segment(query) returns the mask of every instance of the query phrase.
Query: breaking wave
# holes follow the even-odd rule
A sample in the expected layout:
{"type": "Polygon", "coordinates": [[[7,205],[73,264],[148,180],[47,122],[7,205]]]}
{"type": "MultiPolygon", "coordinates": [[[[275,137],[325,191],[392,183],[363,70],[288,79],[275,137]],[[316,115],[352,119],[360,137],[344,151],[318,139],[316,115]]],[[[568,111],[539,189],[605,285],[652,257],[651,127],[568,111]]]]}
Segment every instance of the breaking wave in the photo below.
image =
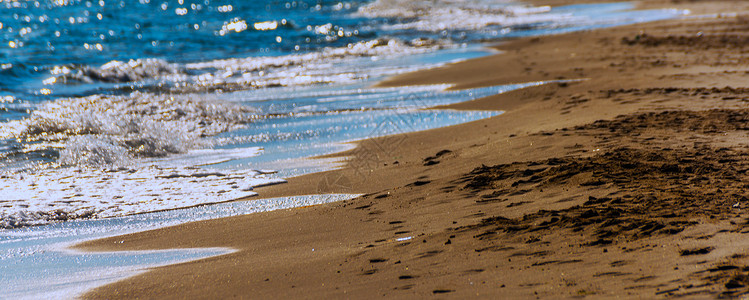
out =
{"type": "Polygon", "coordinates": [[[98,67],[86,66],[61,66],[53,68],[51,72],[53,75],[57,75],[52,82],[84,82],[89,83],[97,81],[111,83],[132,82],[153,79],[163,78],[169,75],[173,75],[182,73],[181,68],[176,64],[169,63],[163,59],[147,58],[145,59],[133,59],[126,62],[114,60],[102,65],[98,67]]]}
{"type": "Polygon", "coordinates": [[[389,39],[383,38],[372,40],[359,42],[350,44],[345,47],[333,48],[326,48],[320,51],[303,54],[297,54],[274,57],[253,57],[233,59],[227,59],[187,64],[186,67],[190,69],[205,69],[209,68],[225,70],[258,71],[274,68],[303,65],[313,63],[317,63],[326,62],[331,63],[335,61],[351,57],[363,57],[418,54],[437,50],[449,45],[445,42],[422,38],[405,42],[398,39],[389,39]]]}
{"type": "Polygon", "coordinates": [[[183,93],[206,92],[217,90],[229,91],[282,86],[301,86],[317,84],[346,83],[364,79],[374,76],[393,75],[368,72],[347,72],[330,66],[343,63],[347,60],[364,57],[389,57],[425,53],[456,46],[448,41],[425,38],[418,38],[408,41],[391,38],[380,38],[348,44],[346,47],[330,47],[314,52],[276,56],[262,56],[213,60],[183,64],[170,63],[161,59],[138,59],[127,62],[111,61],[99,67],[85,66],[58,66],[51,71],[52,75],[46,82],[50,84],[75,84],[82,82],[126,83],[151,81],[159,90],[174,93],[183,93]],[[177,84],[163,84],[163,82],[173,82],[177,84]]]}
{"type": "Polygon", "coordinates": [[[0,139],[18,139],[31,142],[25,145],[24,151],[54,148],[60,149],[59,163],[63,165],[76,166],[100,166],[115,167],[127,165],[132,158],[162,157],[171,154],[184,153],[189,150],[208,146],[206,137],[230,130],[249,122],[256,116],[250,108],[219,100],[207,95],[158,95],[140,92],[135,92],[128,95],[115,96],[107,95],[100,95],[78,98],[63,98],[46,103],[33,112],[28,118],[6,123],[0,134],[0,139]]]}
{"type": "Polygon", "coordinates": [[[358,10],[357,15],[372,18],[395,18],[402,21],[383,27],[392,30],[402,30],[413,29],[423,31],[461,30],[475,30],[494,25],[505,26],[512,26],[522,24],[531,24],[545,22],[561,22],[567,17],[559,14],[550,14],[551,7],[545,6],[538,7],[522,5],[508,1],[463,1],[447,0],[425,1],[395,0],[378,0],[367,5],[361,6],[358,10]]]}

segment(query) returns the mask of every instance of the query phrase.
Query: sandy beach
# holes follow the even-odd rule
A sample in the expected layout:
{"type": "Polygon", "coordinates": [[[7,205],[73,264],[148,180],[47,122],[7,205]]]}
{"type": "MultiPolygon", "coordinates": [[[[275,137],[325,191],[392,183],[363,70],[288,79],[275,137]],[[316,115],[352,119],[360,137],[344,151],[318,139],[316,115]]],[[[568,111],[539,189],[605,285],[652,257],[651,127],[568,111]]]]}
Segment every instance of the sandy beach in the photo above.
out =
{"type": "MultiPolygon", "coordinates": [[[[563,80],[440,108],[460,110],[502,110],[500,116],[455,126],[361,141],[355,149],[334,155],[347,161],[343,169],[288,179],[288,183],[256,189],[261,197],[338,193],[365,194],[350,201],[205,221],[87,242],[75,247],[87,251],[219,247],[237,249],[234,253],[155,269],[91,291],[84,298],[369,298],[382,297],[519,298],[602,297],[649,298],[674,296],[707,297],[736,297],[749,291],[749,253],[746,182],[749,178],[749,107],[749,59],[749,1],[642,1],[639,7],[691,9],[692,14],[686,18],[553,36],[518,39],[496,45],[499,54],[387,79],[380,87],[448,83],[456,89],[538,81],[563,80]]],[[[531,1],[535,5],[562,5],[578,1],[531,1]]]]}

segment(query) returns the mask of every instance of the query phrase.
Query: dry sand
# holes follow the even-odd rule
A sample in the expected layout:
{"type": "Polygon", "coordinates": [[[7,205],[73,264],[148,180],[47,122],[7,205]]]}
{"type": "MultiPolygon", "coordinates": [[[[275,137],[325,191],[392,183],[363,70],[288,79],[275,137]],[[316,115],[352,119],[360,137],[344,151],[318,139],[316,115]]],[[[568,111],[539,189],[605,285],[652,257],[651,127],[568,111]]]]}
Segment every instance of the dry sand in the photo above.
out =
{"type": "MultiPolygon", "coordinates": [[[[549,84],[453,105],[451,109],[507,111],[498,117],[450,127],[363,141],[355,149],[339,155],[351,157],[343,170],[292,178],[287,184],[259,189],[263,197],[334,192],[367,194],[351,201],[193,223],[84,243],[76,247],[88,250],[131,250],[204,247],[231,247],[239,250],[234,253],[160,268],[89,292],[86,298],[250,298],[372,298],[380,296],[406,298],[437,296],[458,298],[663,297],[667,296],[732,297],[749,292],[748,222],[749,152],[749,17],[727,16],[674,20],[587,32],[516,40],[497,46],[504,53],[390,79],[383,86],[455,82],[457,88],[557,79],[587,79],[579,82],[549,84]]],[[[737,1],[642,1],[643,7],[683,7],[702,13],[747,11],[749,3],[737,1]]],[[[538,4],[574,1],[532,1],[538,4]]]]}

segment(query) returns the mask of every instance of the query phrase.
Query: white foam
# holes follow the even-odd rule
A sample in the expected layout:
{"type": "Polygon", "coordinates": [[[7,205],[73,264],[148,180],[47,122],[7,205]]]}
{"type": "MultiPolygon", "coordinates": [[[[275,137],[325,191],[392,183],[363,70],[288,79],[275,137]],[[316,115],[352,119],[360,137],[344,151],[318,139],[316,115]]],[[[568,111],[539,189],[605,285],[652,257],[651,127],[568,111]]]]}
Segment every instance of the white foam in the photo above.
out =
{"type": "Polygon", "coordinates": [[[266,176],[265,172],[216,170],[184,167],[161,167],[154,164],[133,169],[123,168],[111,170],[88,168],[63,168],[15,173],[5,173],[0,175],[0,228],[14,228],[32,225],[39,225],[57,221],[123,216],[132,214],[165,210],[229,201],[248,196],[254,196],[253,187],[285,182],[285,180],[266,176]]]}

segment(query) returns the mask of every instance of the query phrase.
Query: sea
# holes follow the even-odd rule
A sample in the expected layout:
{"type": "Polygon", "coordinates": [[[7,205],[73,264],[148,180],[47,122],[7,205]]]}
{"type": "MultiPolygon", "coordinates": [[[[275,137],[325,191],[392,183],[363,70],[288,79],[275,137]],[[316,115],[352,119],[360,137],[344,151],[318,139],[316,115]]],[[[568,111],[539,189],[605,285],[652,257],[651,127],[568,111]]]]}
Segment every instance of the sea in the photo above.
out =
{"type": "MultiPolygon", "coordinates": [[[[339,168],[345,161],[310,158],[352,149],[359,140],[459,124],[500,115],[502,111],[462,111],[428,108],[480,98],[546,82],[530,82],[455,91],[447,84],[393,88],[374,87],[377,82],[392,76],[497,53],[487,47],[509,38],[555,34],[681,17],[690,12],[670,9],[635,10],[632,3],[583,4],[557,7],[537,6],[506,0],[417,0],[331,1],[327,0],[167,1],[146,0],[134,1],[16,1],[0,0],[0,298],[71,298],[87,289],[142,272],[145,268],[225,253],[231,249],[209,249],[91,254],[67,250],[67,246],[84,240],[208,219],[343,200],[357,195],[322,195],[253,200],[256,187],[284,183],[286,178],[339,168]]],[[[397,153],[397,144],[379,145],[379,151],[397,153]]]]}

